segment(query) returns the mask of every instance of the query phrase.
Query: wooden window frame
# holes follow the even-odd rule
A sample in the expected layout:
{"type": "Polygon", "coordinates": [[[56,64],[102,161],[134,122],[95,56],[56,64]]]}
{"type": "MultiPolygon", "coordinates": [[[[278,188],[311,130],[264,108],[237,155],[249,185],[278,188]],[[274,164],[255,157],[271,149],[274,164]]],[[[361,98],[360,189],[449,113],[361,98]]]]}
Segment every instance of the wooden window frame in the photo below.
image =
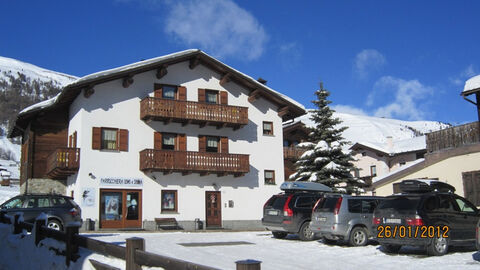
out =
{"type": "Polygon", "coordinates": [[[262,124],[263,135],[266,136],[274,136],[274,131],[273,122],[269,121],[263,121],[262,124]],[[271,125],[271,129],[270,131],[265,129],[265,124],[269,124],[271,125]]]}
{"type": "Polygon", "coordinates": [[[212,104],[220,104],[220,92],[219,90],[205,89],[205,103],[212,104]],[[208,102],[208,98],[207,97],[209,93],[211,94],[215,94],[216,96],[216,101],[215,103],[211,102],[208,102]]]}
{"type": "Polygon", "coordinates": [[[219,153],[221,152],[221,148],[220,143],[221,145],[220,138],[219,136],[204,136],[206,137],[205,142],[206,145],[205,146],[206,152],[215,153],[219,153]],[[209,150],[208,143],[209,138],[213,138],[217,140],[217,151],[207,151],[209,150]]]}
{"type": "Polygon", "coordinates": [[[156,84],[158,83],[154,84],[154,97],[157,98],[165,99],[170,100],[186,100],[186,87],[178,85],[164,84],[156,84]],[[170,87],[175,88],[174,98],[173,99],[167,98],[164,97],[164,94],[163,87],[170,87]],[[162,91],[160,92],[156,92],[160,90],[162,91]]]}
{"type": "Polygon", "coordinates": [[[162,132],[161,150],[165,150],[174,151],[178,149],[178,134],[174,133],[162,132]],[[164,143],[165,135],[172,136],[174,137],[174,140],[173,149],[167,149],[163,147],[165,147],[164,143]]]}
{"type": "Polygon", "coordinates": [[[100,141],[100,150],[113,151],[119,151],[119,129],[117,128],[101,127],[101,133],[100,131],[101,136],[100,141]],[[107,130],[115,131],[116,132],[115,137],[115,149],[110,149],[105,147],[105,145],[103,137],[103,132],[107,130]]]}
{"type": "Polygon", "coordinates": [[[178,191],[176,190],[162,190],[161,193],[161,213],[178,213],[178,191]],[[164,194],[165,196],[167,194],[174,194],[174,209],[165,209],[164,206],[163,202],[164,198],[164,194]]]}
{"type": "Polygon", "coordinates": [[[274,185],[276,184],[275,177],[275,170],[264,170],[264,184],[269,185],[274,185]],[[271,172],[272,173],[272,177],[271,179],[267,179],[266,174],[267,176],[267,172],[271,172]]]}
{"type": "Polygon", "coordinates": [[[376,165],[372,165],[371,167],[370,165],[370,175],[373,177],[377,176],[377,170],[376,165]],[[375,174],[374,172],[375,170],[375,174]]]}
{"type": "Polygon", "coordinates": [[[128,129],[124,129],[108,127],[92,127],[92,150],[109,151],[117,152],[121,151],[128,152],[129,136],[128,129]],[[104,147],[103,132],[105,130],[115,130],[116,132],[115,145],[115,149],[109,149],[104,147]]]}

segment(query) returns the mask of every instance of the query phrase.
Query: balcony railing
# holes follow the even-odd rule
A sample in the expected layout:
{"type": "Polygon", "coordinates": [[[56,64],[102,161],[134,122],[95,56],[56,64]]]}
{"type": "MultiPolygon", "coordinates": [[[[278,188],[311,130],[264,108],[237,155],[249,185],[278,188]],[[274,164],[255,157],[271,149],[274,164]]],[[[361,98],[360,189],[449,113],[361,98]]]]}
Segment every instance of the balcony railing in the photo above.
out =
{"type": "Polygon", "coordinates": [[[445,129],[433,132],[426,134],[426,139],[427,149],[428,153],[439,151],[445,149],[457,148],[462,146],[480,143],[480,135],[479,122],[474,122],[472,123],[466,124],[445,129]]]}
{"type": "Polygon", "coordinates": [[[178,172],[182,172],[183,174],[196,173],[203,175],[211,173],[220,176],[228,174],[232,174],[235,176],[241,176],[249,172],[249,155],[238,154],[184,151],[179,151],[146,149],[140,152],[140,170],[145,172],[152,171],[160,171],[165,173],[178,172]]]}
{"type": "Polygon", "coordinates": [[[47,157],[47,164],[46,171],[48,176],[53,179],[64,179],[69,176],[78,172],[80,159],[80,148],[58,148],[52,153],[47,157]]]}
{"type": "Polygon", "coordinates": [[[197,102],[165,99],[159,98],[147,97],[141,101],[141,111],[140,115],[141,119],[146,121],[151,120],[169,122],[171,121],[185,124],[214,125],[218,127],[228,126],[237,129],[247,124],[248,124],[248,108],[244,107],[216,104],[201,103],[197,102]]]}
{"type": "Polygon", "coordinates": [[[286,159],[297,160],[306,150],[306,149],[299,147],[285,147],[283,148],[284,154],[284,159],[286,159]]]}

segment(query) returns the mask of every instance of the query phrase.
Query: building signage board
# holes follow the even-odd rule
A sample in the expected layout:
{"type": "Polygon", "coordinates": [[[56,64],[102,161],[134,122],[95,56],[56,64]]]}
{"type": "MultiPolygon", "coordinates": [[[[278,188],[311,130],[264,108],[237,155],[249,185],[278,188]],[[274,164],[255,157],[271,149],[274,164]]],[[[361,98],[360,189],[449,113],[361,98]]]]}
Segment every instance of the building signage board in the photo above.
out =
{"type": "Polygon", "coordinates": [[[108,177],[104,177],[106,178],[101,178],[100,183],[101,185],[114,186],[140,187],[143,186],[143,179],[139,178],[128,178],[108,177]]]}

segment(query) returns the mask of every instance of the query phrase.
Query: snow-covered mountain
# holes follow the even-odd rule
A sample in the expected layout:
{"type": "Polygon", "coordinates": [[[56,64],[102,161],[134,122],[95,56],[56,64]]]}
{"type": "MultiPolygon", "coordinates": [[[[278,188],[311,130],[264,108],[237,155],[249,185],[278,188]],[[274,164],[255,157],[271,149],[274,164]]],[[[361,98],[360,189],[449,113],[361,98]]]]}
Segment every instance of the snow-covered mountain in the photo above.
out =
{"type": "Polygon", "coordinates": [[[11,75],[17,79],[22,73],[24,75],[32,81],[37,80],[43,82],[52,82],[54,86],[60,87],[77,79],[77,77],[70,75],[45,69],[32,64],[27,63],[14,59],[0,56],[0,80],[5,80],[9,79],[7,75],[11,75]]]}
{"type": "MultiPolygon", "coordinates": [[[[338,118],[343,122],[339,125],[349,127],[343,133],[344,138],[352,143],[361,142],[370,142],[382,144],[386,142],[387,137],[391,136],[393,141],[399,141],[409,139],[423,135],[430,132],[450,127],[450,125],[434,121],[408,121],[359,115],[355,115],[335,112],[333,116],[338,118]]],[[[314,123],[310,119],[310,115],[308,114],[294,120],[296,121],[301,121],[308,126],[313,127],[314,123]]]]}

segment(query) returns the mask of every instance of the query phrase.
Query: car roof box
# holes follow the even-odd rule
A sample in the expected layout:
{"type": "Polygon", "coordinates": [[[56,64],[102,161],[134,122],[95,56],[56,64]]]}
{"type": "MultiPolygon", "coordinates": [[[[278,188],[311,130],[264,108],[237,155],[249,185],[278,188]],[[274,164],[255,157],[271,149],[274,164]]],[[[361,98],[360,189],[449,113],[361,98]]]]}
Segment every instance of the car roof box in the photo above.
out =
{"type": "Polygon", "coordinates": [[[285,182],[281,184],[280,189],[286,192],[306,191],[313,192],[332,192],[331,188],[323,184],[313,182],[303,181],[295,181],[291,182],[285,182]]]}
{"type": "Polygon", "coordinates": [[[455,192],[455,187],[444,182],[436,180],[420,179],[412,179],[410,180],[405,180],[400,183],[400,190],[405,193],[422,193],[435,191],[444,192],[455,192]]]}

